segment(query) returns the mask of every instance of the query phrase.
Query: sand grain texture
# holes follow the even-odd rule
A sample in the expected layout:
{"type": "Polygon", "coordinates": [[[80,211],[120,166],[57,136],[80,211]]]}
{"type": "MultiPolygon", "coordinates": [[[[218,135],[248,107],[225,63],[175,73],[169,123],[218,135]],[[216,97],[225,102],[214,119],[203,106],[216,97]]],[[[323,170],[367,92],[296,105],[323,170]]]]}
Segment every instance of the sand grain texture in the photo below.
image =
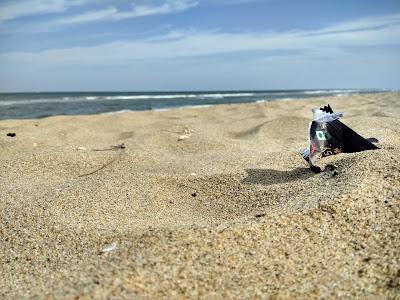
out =
{"type": "Polygon", "coordinates": [[[34,120],[0,120],[0,263],[1,269],[0,294],[1,298],[131,298],[193,298],[338,299],[400,299],[400,93],[383,93],[299,101],[225,105],[206,108],[89,116],[63,116],[34,120]],[[345,113],[342,121],[364,136],[379,138],[382,149],[352,154],[342,154],[320,160],[320,167],[333,162],[337,166],[337,175],[330,171],[314,175],[298,155],[299,148],[306,147],[310,108],[327,104],[345,113]],[[113,151],[91,151],[121,144],[126,148],[113,151]],[[7,132],[16,132],[16,138],[6,137],[7,132]],[[190,137],[177,141],[190,130],[190,137]],[[102,252],[114,242],[113,250],[102,252]]]}

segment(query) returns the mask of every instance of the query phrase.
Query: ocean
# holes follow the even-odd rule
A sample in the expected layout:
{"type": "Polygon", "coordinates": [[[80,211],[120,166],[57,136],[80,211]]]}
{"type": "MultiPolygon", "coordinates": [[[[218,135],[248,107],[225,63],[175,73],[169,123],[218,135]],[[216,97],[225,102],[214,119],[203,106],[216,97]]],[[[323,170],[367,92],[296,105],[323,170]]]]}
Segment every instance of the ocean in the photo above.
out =
{"type": "Polygon", "coordinates": [[[115,113],[129,111],[158,110],[164,110],[181,107],[199,107],[219,104],[238,103],[245,103],[265,101],[284,100],[319,97],[324,96],[340,96],[349,95],[357,93],[367,93],[382,92],[382,90],[362,90],[338,89],[332,90],[327,89],[325,90],[282,90],[260,91],[234,91],[190,92],[68,92],[34,93],[0,93],[0,119],[25,119],[40,118],[58,115],[82,115],[108,113],[115,113]]]}

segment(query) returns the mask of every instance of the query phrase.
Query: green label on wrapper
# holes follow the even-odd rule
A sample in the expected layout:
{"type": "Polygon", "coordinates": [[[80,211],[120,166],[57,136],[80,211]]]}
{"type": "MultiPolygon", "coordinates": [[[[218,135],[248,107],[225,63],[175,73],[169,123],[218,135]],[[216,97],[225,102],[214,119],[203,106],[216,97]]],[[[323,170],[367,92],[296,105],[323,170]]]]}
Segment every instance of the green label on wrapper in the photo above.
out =
{"type": "Polygon", "coordinates": [[[325,135],[323,131],[316,131],[316,136],[318,140],[322,141],[326,140],[326,139],[325,135]]]}

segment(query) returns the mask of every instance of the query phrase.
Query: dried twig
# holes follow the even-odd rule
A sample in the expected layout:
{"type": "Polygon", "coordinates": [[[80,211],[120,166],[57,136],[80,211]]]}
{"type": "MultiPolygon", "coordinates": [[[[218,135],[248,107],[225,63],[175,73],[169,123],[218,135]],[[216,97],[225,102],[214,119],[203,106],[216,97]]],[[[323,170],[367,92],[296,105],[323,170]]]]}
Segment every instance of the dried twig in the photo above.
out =
{"type": "Polygon", "coordinates": [[[91,149],[91,151],[113,151],[123,149],[125,149],[125,146],[123,142],[122,144],[121,144],[114,146],[110,146],[109,148],[101,149],[91,149]]]}
{"type": "MultiPolygon", "coordinates": [[[[121,151],[120,153],[110,160],[104,164],[99,168],[92,171],[91,172],[79,175],[78,177],[82,177],[86,176],[91,175],[103,169],[114,162],[121,156],[123,152],[121,151]]],[[[124,144],[122,144],[117,146],[113,146],[109,149],[107,149],[91,150],[94,151],[102,151],[117,150],[121,150],[125,149],[125,148],[124,144]]]]}

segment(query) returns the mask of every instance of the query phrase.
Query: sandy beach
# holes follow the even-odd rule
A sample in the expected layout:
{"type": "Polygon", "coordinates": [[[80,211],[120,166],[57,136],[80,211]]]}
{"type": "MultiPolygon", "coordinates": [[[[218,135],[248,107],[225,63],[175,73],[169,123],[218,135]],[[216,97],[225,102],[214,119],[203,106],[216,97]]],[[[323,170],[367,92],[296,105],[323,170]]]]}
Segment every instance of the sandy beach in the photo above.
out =
{"type": "Polygon", "coordinates": [[[36,298],[57,299],[137,299],[179,298],[232,299],[400,299],[400,92],[383,93],[246,104],[84,116],[60,116],[34,120],[0,120],[0,258],[0,299],[36,298]],[[381,150],[331,156],[318,161],[320,167],[335,163],[337,170],[314,174],[299,154],[299,150],[307,146],[307,129],[312,116],[311,108],[329,104],[337,111],[344,112],[343,122],[365,137],[374,137],[379,139],[381,150]]]}

